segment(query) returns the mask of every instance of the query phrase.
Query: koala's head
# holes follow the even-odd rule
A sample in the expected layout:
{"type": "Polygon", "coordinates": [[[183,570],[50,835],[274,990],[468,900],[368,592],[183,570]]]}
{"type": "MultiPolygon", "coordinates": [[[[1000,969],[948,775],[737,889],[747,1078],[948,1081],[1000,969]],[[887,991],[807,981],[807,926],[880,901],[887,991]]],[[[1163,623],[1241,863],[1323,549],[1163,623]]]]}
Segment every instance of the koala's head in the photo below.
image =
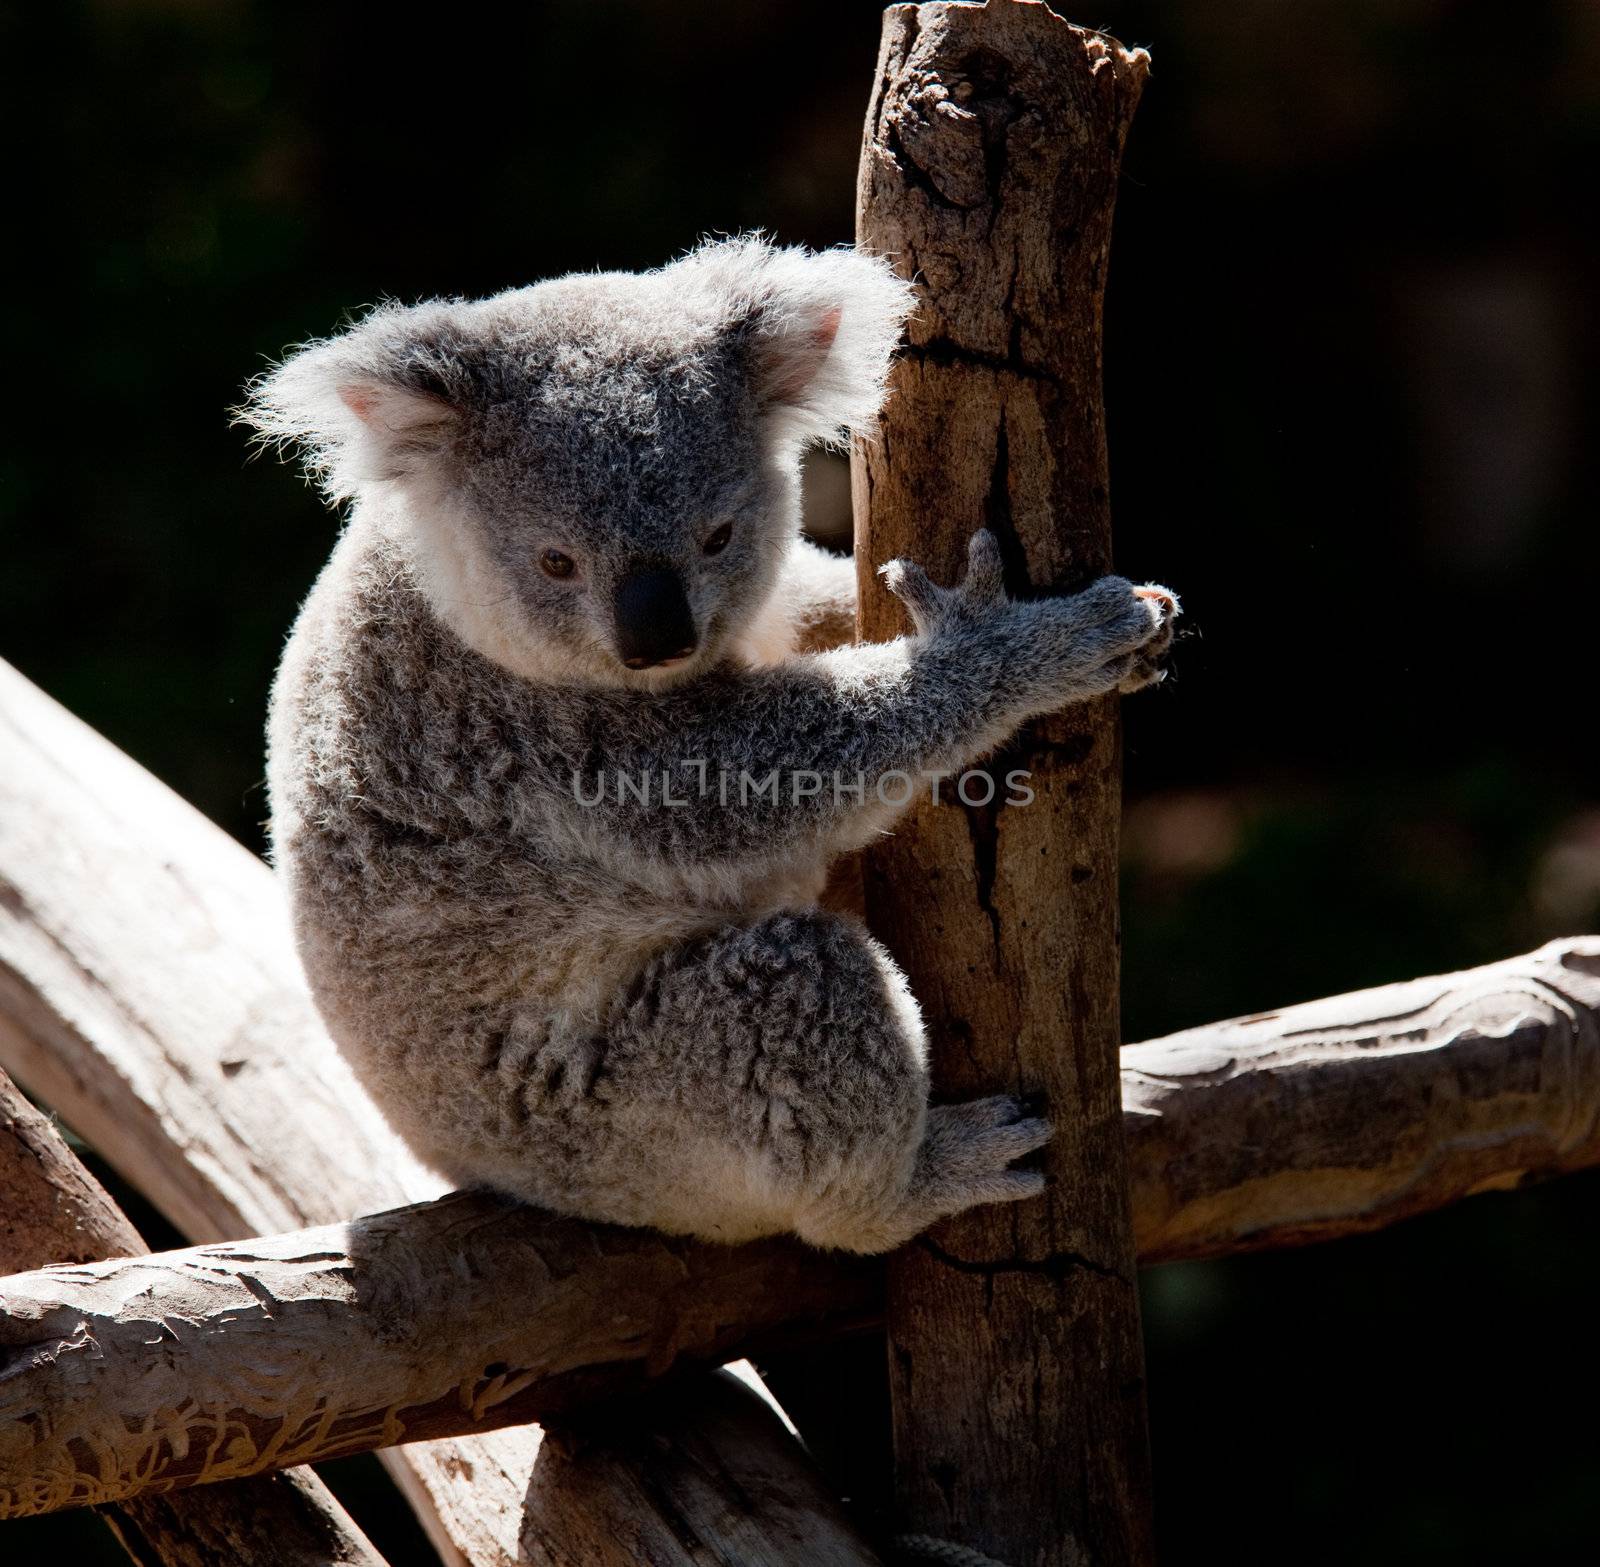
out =
{"type": "Polygon", "coordinates": [[[255,384],[244,417],[270,439],[298,443],[332,499],[382,496],[384,522],[399,532],[434,612],[479,651],[525,676],[652,684],[699,670],[731,648],[765,608],[798,525],[798,458],[803,445],[871,426],[911,294],[885,263],[847,250],[812,254],[746,238],[710,243],[650,274],[577,274],[480,300],[379,307],[341,335],[303,348],[255,384]]]}

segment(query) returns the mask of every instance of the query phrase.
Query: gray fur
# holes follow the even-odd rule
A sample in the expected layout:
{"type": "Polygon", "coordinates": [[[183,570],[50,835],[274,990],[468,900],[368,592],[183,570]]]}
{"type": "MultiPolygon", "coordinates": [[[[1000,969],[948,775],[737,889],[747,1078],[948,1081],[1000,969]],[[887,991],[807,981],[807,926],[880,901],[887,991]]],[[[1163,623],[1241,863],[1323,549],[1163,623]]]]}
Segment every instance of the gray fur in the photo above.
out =
{"type": "Polygon", "coordinates": [[[963,586],[938,590],[911,565],[889,569],[917,632],[888,644],[809,652],[848,627],[851,570],[798,538],[797,458],[803,444],[869,425],[910,297],[885,264],[847,251],[813,255],[746,239],[710,244],[656,273],[573,276],[477,302],[381,308],[340,336],[305,348],[257,385],[247,416],[270,438],[300,442],[333,497],[355,501],[347,529],[295,626],[274,691],[270,731],[273,841],[312,990],[333,1034],[399,1131],[441,1172],[567,1213],[731,1241],[790,1230],[821,1246],[885,1250],[960,1207],[1036,1193],[1041,1176],[1008,1167],[1049,1135],[1008,1099],[928,1110],[922,1023],[902,976],[858,923],[816,908],[829,861],[885,829],[895,813],[872,787],[889,771],[957,770],[999,744],[1030,715],[1153,678],[1177,608],[1170,595],[1107,577],[1074,597],[1009,603],[992,538],[977,535],[963,586]],[[687,664],[632,672],[617,661],[609,597],[621,575],[643,563],[682,574],[701,640],[687,664]],[[719,795],[716,778],[781,774],[866,779],[866,791],[719,795]],[[669,779],[676,806],[623,789],[584,805],[593,779],[669,779]],[[577,562],[572,578],[552,581],[538,565],[549,547],[577,562]],[[731,521],[731,544],[707,557],[703,541],[731,521]]]}

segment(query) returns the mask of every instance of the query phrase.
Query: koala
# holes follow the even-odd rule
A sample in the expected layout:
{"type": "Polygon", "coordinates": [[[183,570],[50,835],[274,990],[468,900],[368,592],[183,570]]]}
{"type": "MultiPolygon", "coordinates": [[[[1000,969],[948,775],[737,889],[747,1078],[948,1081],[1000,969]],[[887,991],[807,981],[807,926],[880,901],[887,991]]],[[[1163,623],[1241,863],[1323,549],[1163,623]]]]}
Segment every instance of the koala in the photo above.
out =
{"type": "Polygon", "coordinates": [[[993,537],[976,534],[961,585],[940,588],[909,562],[885,568],[914,628],[889,644],[853,645],[854,569],[801,537],[797,465],[806,444],[871,430],[912,294],[886,263],[846,249],[817,254],[744,237],[705,244],[655,272],[572,275],[479,300],[379,306],[339,335],[303,347],[254,383],[244,416],[266,440],[296,446],[348,523],[296,622],[274,685],[269,722],[271,837],[310,988],[328,1028],[396,1129],[444,1176],[581,1218],[734,1242],[790,1231],[818,1247],[881,1252],[968,1205],[1029,1198],[1044,1177],[1015,1165],[1051,1132],[1009,1096],[930,1108],[923,1022],[903,975],[858,922],[818,904],[831,861],[887,830],[904,801],[886,777],[956,771],[995,748],[1032,716],[1157,679],[1178,605],[1170,593],[1109,577],[1072,596],[1011,601],[993,537]]]}

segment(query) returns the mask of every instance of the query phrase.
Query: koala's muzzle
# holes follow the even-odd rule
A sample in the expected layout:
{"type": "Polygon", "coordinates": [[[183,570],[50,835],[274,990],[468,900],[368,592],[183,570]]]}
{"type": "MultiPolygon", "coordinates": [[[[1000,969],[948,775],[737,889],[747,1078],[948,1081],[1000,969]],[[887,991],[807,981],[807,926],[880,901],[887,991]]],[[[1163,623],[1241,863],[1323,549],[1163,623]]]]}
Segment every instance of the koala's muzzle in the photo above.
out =
{"type": "Polygon", "coordinates": [[[679,573],[669,569],[653,569],[632,573],[618,585],[613,603],[619,657],[629,669],[644,669],[664,665],[690,656],[697,646],[697,635],[692,614],[679,573]]]}

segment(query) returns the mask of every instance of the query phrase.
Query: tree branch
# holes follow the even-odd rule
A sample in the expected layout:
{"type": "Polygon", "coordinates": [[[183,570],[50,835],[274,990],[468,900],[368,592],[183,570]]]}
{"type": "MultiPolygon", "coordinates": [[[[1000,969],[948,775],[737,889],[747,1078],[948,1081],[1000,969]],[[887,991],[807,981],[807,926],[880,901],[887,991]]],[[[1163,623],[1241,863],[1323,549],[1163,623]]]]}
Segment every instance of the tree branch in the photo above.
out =
{"type": "Polygon", "coordinates": [[[1488,1191],[1600,1165],[1600,937],[1576,937],[1553,942],[1531,954],[1460,973],[1429,977],[1203,1027],[1122,1050],[1123,1097],[1141,1261],[1156,1262],[1299,1244],[1367,1231],[1488,1191]]]}
{"type": "MultiPolygon", "coordinates": [[[[191,1494],[136,1496],[102,1515],[133,1561],[170,1567],[212,1567],[220,1561],[244,1567],[384,1567],[380,1557],[322,1482],[308,1470],[252,1479],[191,1494]]],[[[20,1095],[4,1072],[0,1076],[0,1272],[143,1254],[146,1249],[133,1225],[74,1155],[54,1127],[20,1095]]]]}
{"type": "Polygon", "coordinates": [[[489,1197],[457,1194],[434,1203],[286,1235],[19,1275],[0,1283],[0,1518],[121,1499],[147,1489],[235,1478],[394,1445],[483,1432],[639,1393],[676,1365],[722,1363],[747,1348],[840,1331],[869,1320],[877,1308],[878,1271],[863,1259],[821,1259],[794,1242],[723,1249],[557,1219],[489,1197]]]}

